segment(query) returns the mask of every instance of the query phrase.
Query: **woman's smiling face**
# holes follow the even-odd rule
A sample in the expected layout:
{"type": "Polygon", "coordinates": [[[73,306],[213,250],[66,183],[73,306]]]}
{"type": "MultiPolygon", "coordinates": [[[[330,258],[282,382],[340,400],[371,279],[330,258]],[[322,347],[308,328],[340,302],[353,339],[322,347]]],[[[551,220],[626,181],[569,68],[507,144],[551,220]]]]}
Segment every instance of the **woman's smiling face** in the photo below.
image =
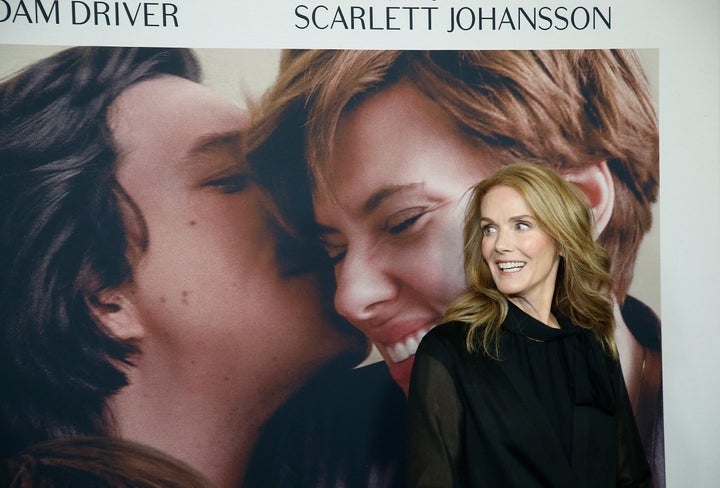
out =
{"type": "Polygon", "coordinates": [[[465,285],[462,264],[462,226],[466,192],[471,185],[493,173],[496,167],[458,131],[450,119],[441,109],[409,83],[401,82],[367,98],[356,108],[341,117],[327,173],[330,192],[314,195],[315,213],[326,249],[334,263],[337,286],[334,303],[338,311],[365,334],[381,353],[395,381],[407,392],[414,353],[422,336],[439,321],[444,310],[465,285]]]}
{"type": "Polygon", "coordinates": [[[528,306],[536,310],[549,310],[552,302],[559,265],[559,253],[555,241],[541,228],[523,196],[516,189],[506,186],[497,186],[490,189],[482,199],[481,206],[483,237],[481,247],[482,256],[487,264],[497,289],[522,309],[528,306]]]}

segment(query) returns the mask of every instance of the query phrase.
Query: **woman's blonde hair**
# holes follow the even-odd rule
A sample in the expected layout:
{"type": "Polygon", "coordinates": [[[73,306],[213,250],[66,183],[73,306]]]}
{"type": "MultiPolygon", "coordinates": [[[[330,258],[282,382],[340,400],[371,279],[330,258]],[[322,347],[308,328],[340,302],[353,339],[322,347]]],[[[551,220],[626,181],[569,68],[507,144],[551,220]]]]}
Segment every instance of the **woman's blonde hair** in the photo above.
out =
{"type": "Polygon", "coordinates": [[[507,299],[497,289],[488,266],[480,251],[483,237],[481,203],[489,190],[498,186],[510,187],[522,196],[541,229],[555,241],[560,255],[560,261],[552,305],[553,312],[568,318],[576,325],[591,330],[609,355],[617,357],[613,334],[614,328],[613,309],[609,294],[611,289],[610,258],[604,248],[593,239],[593,218],[585,196],[578,188],[553,172],[535,164],[515,163],[503,167],[492,176],[472,187],[466,213],[464,227],[464,266],[468,287],[445,311],[444,321],[463,321],[471,326],[467,341],[468,350],[475,351],[480,349],[496,358],[500,327],[508,311],[507,299]]]}

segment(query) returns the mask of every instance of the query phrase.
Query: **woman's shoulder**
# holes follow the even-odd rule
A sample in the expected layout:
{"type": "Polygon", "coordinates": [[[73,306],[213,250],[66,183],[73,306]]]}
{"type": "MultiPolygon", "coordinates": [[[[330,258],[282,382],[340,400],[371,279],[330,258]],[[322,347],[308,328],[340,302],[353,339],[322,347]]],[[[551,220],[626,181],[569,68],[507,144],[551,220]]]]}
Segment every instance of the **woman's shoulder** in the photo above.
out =
{"type": "Polygon", "coordinates": [[[434,355],[443,352],[451,352],[456,354],[466,349],[466,341],[469,328],[468,324],[462,322],[454,321],[440,324],[431,329],[422,339],[419,347],[418,352],[432,353],[434,355]]]}
{"type": "Polygon", "coordinates": [[[453,340],[460,338],[465,339],[469,329],[469,324],[458,321],[451,321],[442,323],[432,328],[425,337],[437,338],[439,340],[453,340]]]}

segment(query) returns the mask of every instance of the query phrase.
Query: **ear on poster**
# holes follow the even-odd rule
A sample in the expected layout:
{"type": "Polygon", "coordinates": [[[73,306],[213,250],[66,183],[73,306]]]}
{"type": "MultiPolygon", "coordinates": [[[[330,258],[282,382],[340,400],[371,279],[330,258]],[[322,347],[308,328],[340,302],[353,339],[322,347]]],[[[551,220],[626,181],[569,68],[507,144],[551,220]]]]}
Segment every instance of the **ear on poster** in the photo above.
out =
{"type": "Polygon", "coordinates": [[[596,238],[600,235],[607,225],[612,215],[615,201],[615,188],[611,173],[607,165],[607,161],[604,160],[592,165],[576,170],[572,170],[563,174],[564,178],[578,186],[587,197],[592,211],[595,223],[594,236],[596,238]]]}
{"type": "Polygon", "coordinates": [[[97,322],[115,337],[122,340],[139,340],[143,338],[145,331],[136,306],[131,298],[131,292],[124,287],[103,290],[91,296],[86,298],[86,302],[97,322]]]}

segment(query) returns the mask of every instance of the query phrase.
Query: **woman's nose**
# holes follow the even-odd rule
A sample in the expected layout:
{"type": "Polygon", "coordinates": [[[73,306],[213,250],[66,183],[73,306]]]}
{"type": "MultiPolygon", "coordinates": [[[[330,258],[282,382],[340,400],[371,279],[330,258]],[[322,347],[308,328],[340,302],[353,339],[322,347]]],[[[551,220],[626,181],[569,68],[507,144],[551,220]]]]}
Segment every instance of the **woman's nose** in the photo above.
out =
{"type": "Polygon", "coordinates": [[[512,246],[511,238],[508,232],[504,230],[498,230],[495,235],[495,252],[502,253],[511,250],[512,246]]]}
{"type": "Polygon", "coordinates": [[[337,311],[358,328],[363,329],[363,322],[377,317],[381,304],[395,297],[397,292],[397,287],[384,261],[381,257],[348,252],[340,266],[336,270],[336,281],[335,304],[337,311]]]}

